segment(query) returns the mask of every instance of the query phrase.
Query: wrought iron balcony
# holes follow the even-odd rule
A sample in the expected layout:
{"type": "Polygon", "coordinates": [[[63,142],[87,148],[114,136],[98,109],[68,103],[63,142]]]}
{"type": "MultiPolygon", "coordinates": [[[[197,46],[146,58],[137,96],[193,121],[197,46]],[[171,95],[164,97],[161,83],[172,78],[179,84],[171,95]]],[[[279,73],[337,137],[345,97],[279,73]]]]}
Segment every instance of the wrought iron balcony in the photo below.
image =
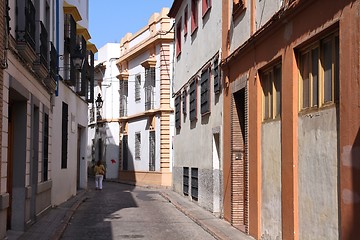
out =
{"type": "Polygon", "coordinates": [[[53,79],[56,79],[57,73],[58,75],[57,60],[58,62],[57,52],[55,47],[53,43],[51,41],[50,46],[50,74],[53,79]]]}

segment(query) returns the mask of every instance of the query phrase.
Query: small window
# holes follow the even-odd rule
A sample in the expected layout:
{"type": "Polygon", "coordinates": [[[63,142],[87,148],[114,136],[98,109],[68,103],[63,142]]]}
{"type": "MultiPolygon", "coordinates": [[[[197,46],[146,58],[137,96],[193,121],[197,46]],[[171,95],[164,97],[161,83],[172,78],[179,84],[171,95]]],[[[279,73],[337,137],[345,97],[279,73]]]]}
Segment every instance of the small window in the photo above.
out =
{"type": "Polygon", "coordinates": [[[220,77],[219,62],[219,58],[216,58],[214,61],[213,73],[214,79],[214,84],[213,82],[214,89],[214,93],[216,94],[220,93],[220,77]]]}
{"type": "Polygon", "coordinates": [[[138,73],[135,77],[135,101],[137,102],[141,100],[141,75],[139,74],[138,73]]]}
{"type": "Polygon", "coordinates": [[[186,116],[187,112],[187,99],[186,101],[187,97],[187,91],[185,90],[183,90],[182,97],[182,109],[184,117],[186,116]]]}
{"type": "Polygon", "coordinates": [[[186,6],[184,12],[184,36],[186,36],[188,31],[188,6],[186,6]]]}
{"type": "Polygon", "coordinates": [[[205,114],[210,112],[210,67],[202,71],[201,80],[201,114],[205,114]]]}
{"type": "Polygon", "coordinates": [[[261,82],[263,90],[263,120],[273,119],[279,117],[281,112],[281,77],[282,73],[281,68],[281,64],[278,64],[272,67],[265,71],[261,75],[261,82]]]}
{"type": "Polygon", "coordinates": [[[191,0],[191,32],[194,33],[198,26],[198,0],[191,0]]]}
{"type": "Polygon", "coordinates": [[[176,56],[179,56],[181,52],[181,46],[182,48],[181,41],[181,29],[182,19],[181,17],[177,25],[176,30],[176,56]]]}
{"type": "Polygon", "coordinates": [[[175,99],[175,125],[176,129],[179,129],[181,126],[181,96],[182,95],[178,94],[175,99]]]}
{"type": "Polygon", "coordinates": [[[311,108],[318,108],[326,104],[330,104],[336,102],[338,99],[339,61],[339,38],[337,34],[332,34],[332,35],[315,43],[311,46],[300,51],[298,60],[299,64],[300,80],[300,110],[303,110],[311,108]]]}
{"type": "Polygon", "coordinates": [[[189,110],[190,114],[190,121],[193,121],[197,119],[197,80],[195,79],[191,82],[189,92],[190,98],[189,102],[190,108],[189,110]]]}
{"type": "Polygon", "coordinates": [[[244,11],[246,7],[245,4],[245,0],[233,0],[233,8],[232,15],[233,13],[233,18],[236,18],[240,16],[243,11],[243,9],[244,11]]]}
{"type": "Polygon", "coordinates": [[[135,135],[135,158],[136,160],[140,160],[141,158],[141,153],[140,155],[141,149],[141,134],[140,132],[136,132],[135,135]]]}
{"type": "Polygon", "coordinates": [[[211,7],[212,2],[210,1],[212,0],[202,0],[202,16],[204,17],[211,7]]]}

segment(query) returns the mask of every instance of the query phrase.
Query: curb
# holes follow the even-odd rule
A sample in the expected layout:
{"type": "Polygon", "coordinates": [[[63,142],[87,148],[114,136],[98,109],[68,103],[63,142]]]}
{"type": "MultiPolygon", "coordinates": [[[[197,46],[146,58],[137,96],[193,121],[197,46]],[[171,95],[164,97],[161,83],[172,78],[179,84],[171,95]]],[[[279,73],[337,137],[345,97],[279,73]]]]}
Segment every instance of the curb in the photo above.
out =
{"type": "Polygon", "coordinates": [[[191,211],[188,211],[184,208],[177,202],[164,192],[160,192],[160,195],[163,197],[171,203],[180,211],[184,214],[201,227],[207,232],[212,235],[212,236],[218,240],[221,240],[228,239],[228,237],[222,233],[213,229],[210,228],[199,219],[192,214],[191,211]]]}
{"type": "Polygon", "coordinates": [[[87,190],[85,190],[83,191],[74,197],[78,198],[75,202],[71,207],[66,213],[64,217],[61,222],[62,222],[51,237],[50,239],[59,240],[62,236],[67,226],[75,212],[78,208],[87,198],[85,196],[87,192],[87,190]]]}

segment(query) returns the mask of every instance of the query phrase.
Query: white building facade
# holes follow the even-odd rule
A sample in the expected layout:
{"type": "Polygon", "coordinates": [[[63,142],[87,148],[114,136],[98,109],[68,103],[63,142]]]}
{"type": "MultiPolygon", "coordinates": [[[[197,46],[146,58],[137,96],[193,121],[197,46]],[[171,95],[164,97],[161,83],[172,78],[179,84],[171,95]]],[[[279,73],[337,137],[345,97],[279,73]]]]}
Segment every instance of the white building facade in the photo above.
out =
{"type": "Polygon", "coordinates": [[[120,43],[108,43],[100,48],[98,54],[98,60],[96,61],[95,72],[95,96],[101,96],[103,103],[101,108],[97,109],[95,105],[90,106],[89,130],[88,143],[89,150],[88,161],[88,166],[93,166],[100,159],[106,167],[106,179],[117,179],[119,170],[119,124],[118,120],[119,116],[120,97],[119,90],[119,80],[116,78],[119,73],[116,62],[120,55],[120,43]]]}
{"type": "Polygon", "coordinates": [[[86,41],[90,38],[87,31],[88,21],[87,22],[88,1],[73,1],[27,0],[25,1],[6,1],[5,15],[9,17],[9,25],[4,27],[6,52],[2,60],[4,71],[4,84],[2,92],[2,135],[0,189],[0,239],[5,238],[7,230],[25,231],[27,227],[34,223],[38,217],[53,205],[58,205],[76,194],[77,188],[87,188],[85,161],[81,161],[82,157],[86,155],[87,115],[87,103],[92,101],[93,95],[90,90],[90,86],[93,82],[92,72],[95,46],[86,41]],[[84,61],[78,66],[72,61],[76,59],[84,61]]]}
{"type": "Polygon", "coordinates": [[[120,115],[119,119],[120,127],[120,164],[119,180],[145,185],[171,186],[172,133],[173,111],[171,99],[171,89],[173,42],[172,20],[167,15],[169,10],[164,8],[160,13],[154,13],[150,18],[147,25],[133,35],[129,33],[122,38],[120,45],[120,57],[117,63],[120,73],[118,77],[120,84],[120,115]]]}
{"type": "Polygon", "coordinates": [[[222,85],[219,65],[221,60],[222,6],[221,1],[215,1],[175,0],[170,10],[169,16],[175,18],[175,40],[176,50],[174,60],[175,68],[174,75],[173,90],[175,101],[175,126],[176,132],[174,138],[173,186],[175,191],[186,196],[195,201],[201,206],[218,215],[222,215],[222,162],[221,158],[222,134],[222,85]]]}

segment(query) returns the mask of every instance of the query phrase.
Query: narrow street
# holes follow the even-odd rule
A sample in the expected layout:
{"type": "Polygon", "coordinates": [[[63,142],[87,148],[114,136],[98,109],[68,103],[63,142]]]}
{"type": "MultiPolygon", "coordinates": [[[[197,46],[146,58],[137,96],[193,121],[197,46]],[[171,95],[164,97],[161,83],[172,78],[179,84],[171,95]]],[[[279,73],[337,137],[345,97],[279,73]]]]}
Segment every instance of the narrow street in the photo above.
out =
{"type": "Polygon", "coordinates": [[[90,179],[89,186],[90,190],[88,191],[86,200],[81,204],[74,214],[63,234],[61,239],[175,239],[214,239],[212,236],[177,209],[156,190],[109,182],[104,182],[104,190],[94,190],[94,182],[90,179]]]}

